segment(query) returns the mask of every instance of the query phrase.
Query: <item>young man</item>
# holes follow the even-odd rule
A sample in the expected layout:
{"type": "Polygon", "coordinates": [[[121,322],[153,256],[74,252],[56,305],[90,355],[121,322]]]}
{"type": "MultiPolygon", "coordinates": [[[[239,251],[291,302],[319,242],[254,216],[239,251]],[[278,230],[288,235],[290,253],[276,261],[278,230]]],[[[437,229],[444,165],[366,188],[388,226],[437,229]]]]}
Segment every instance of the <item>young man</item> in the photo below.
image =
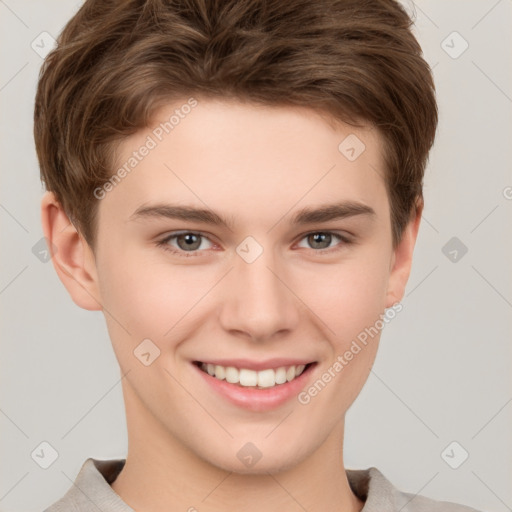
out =
{"type": "Polygon", "coordinates": [[[434,85],[405,11],[395,1],[186,1],[177,4],[160,0],[85,3],[65,28],[42,70],[35,106],[35,141],[46,193],[42,201],[42,221],[57,273],[77,306],[103,312],[121,370],[129,439],[127,459],[114,460],[87,459],[69,492],[47,511],[300,511],[471,511],[468,507],[398,491],[378,469],[345,470],[343,460],[344,416],[366,381],[375,358],[382,327],[399,310],[409,274],[423,206],[422,179],[438,121],[434,85]]]}

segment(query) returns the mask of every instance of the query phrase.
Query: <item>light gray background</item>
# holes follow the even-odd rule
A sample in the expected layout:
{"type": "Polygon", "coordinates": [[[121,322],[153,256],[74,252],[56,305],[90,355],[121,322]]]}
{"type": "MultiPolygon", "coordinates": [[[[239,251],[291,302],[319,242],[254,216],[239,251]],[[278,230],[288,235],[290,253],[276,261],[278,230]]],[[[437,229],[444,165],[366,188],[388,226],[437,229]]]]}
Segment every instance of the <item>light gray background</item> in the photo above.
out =
{"type": "MultiPolygon", "coordinates": [[[[402,311],[383,333],[376,364],[358,400],[348,412],[344,462],[348,468],[378,467],[400,490],[498,512],[512,510],[512,342],[512,294],[511,263],[512,174],[511,167],[512,70],[510,65],[512,0],[446,1],[423,0],[405,5],[416,10],[416,33],[433,68],[438,91],[440,126],[425,180],[426,208],[402,311]],[[470,456],[458,469],[451,469],[440,454],[453,441],[457,441],[470,456]],[[455,235],[469,250],[458,262],[452,262],[442,252],[443,246],[455,235]],[[456,30],[470,45],[458,58],[452,58],[443,47],[453,54],[461,50],[463,42],[451,33],[456,30]]],[[[125,457],[127,441],[119,371],[101,313],[81,310],[71,301],[50,263],[42,263],[31,251],[42,235],[38,206],[42,192],[32,134],[33,105],[37,78],[42,59],[30,46],[43,30],[56,37],[80,3],[59,1],[0,0],[1,75],[0,82],[1,132],[0,140],[1,162],[0,213],[2,253],[0,283],[1,318],[0,401],[0,511],[40,511],[65,494],[86,457],[106,458],[125,457]],[[42,469],[30,456],[46,440],[60,455],[48,469],[42,469]]],[[[456,462],[461,453],[459,447],[449,454],[456,462]]]]}

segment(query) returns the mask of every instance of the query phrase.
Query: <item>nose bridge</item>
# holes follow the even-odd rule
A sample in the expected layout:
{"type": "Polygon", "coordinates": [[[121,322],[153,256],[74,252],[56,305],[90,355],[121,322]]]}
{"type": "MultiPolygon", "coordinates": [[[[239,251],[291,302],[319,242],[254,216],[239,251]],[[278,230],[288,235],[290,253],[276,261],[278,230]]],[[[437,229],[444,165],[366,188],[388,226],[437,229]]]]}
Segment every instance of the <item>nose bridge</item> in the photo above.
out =
{"type": "Polygon", "coordinates": [[[277,256],[271,248],[267,249],[253,239],[243,241],[238,247],[234,267],[229,278],[227,299],[224,303],[222,319],[226,329],[231,330],[243,331],[252,338],[264,338],[272,336],[275,332],[292,329],[299,319],[297,300],[293,293],[285,285],[286,279],[277,256]]]}

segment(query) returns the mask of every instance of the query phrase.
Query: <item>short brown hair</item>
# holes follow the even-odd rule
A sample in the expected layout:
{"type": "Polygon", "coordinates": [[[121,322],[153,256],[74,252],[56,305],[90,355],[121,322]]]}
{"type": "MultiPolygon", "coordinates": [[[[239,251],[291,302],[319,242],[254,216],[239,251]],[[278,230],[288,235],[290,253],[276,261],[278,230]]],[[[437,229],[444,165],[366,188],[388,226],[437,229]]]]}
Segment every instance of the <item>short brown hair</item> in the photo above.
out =
{"type": "Polygon", "coordinates": [[[165,102],[189,96],[232,98],[272,105],[300,105],[327,113],[333,118],[355,125],[362,121],[376,127],[384,139],[387,191],[390,203],[393,244],[397,244],[418,200],[423,200],[423,176],[430,149],[434,141],[438,118],[434,84],[430,68],[423,58],[420,46],[410,30],[413,22],[402,6],[394,0],[103,0],[87,0],[67,24],[57,40],[58,45],[47,57],[40,71],[34,111],[34,135],[42,182],[53,192],[74,224],[93,249],[95,240],[97,201],[93,191],[105,183],[113,173],[115,142],[148,126],[156,109],[165,102]]]}

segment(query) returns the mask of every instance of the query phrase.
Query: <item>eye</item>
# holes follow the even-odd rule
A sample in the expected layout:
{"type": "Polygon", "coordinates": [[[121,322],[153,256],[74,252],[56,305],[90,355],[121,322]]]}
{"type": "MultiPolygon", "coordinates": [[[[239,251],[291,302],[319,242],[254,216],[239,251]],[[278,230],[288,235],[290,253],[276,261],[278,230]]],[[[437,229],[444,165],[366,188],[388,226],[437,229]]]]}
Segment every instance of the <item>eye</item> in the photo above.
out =
{"type": "Polygon", "coordinates": [[[205,249],[202,242],[209,239],[199,232],[184,231],[171,234],[171,235],[157,242],[157,246],[161,247],[165,250],[187,257],[198,255],[200,248],[205,249]],[[174,241],[177,243],[177,248],[170,243],[174,241]]]}
{"type": "MultiPolygon", "coordinates": [[[[157,246],[180,256],[188,257],[199,256],[203,250],[213,247],[204,247],[203,242],[207,241],[212,244],[206,236],[199,232],[183,231],[173,233],[161,240],[157,242],[157,246]]],[[[351,239],[343,235],[329,231],[318,231],[304,234],[301,240],[306,240],[310,247],[317,253],[323,254],[324,252],[329,253],[342,249],[344,246],[352,243],[351,239]],[[336,239],[342,242],[336,246],[330,247],[331,243],[336,239]]]]}
{"type": "Polygon", "coordinates": [[[341,249],[345,245],[352,243],[352,241],[347,237],[343,235],[329,231],[319,231],[315,232],[310,232],[303,236],[302,240],[306,240],[309,245],[310,243],[310,248],[315,249],[315,252],[323,253],[324,252],[331,252],[333,251],[328,249],[334,249],[334,251],[341,249]],[[342,243],[337,246],[329,247],[331,243],[335,239],[339,239],[342,243]]]}

